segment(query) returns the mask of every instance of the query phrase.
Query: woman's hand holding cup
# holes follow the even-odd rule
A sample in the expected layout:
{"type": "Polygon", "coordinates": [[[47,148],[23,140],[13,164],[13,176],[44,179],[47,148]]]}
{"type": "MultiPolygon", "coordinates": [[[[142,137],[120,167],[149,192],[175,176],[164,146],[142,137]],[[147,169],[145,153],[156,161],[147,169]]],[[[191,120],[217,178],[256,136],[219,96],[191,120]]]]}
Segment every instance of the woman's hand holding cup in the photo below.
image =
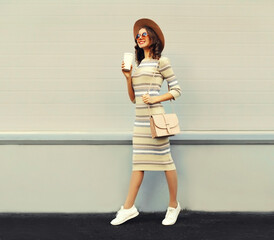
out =
{"type": "Polygon", "coordinates": [[[133,57],[133,54],[129,52],[125,52],[124,55],[122,65],[122,69],[123,73],[126,77],[128,80],[131,76],[132,68],[133,57]]]}
{"type": "Polygon", "coordinates": [[[123,60],[122,65],[122,71],[125,76],[127,79],[131,78],[132,70],[132,64],[130,70],[126,69],[125,68],[125,64],[123,60]]]}

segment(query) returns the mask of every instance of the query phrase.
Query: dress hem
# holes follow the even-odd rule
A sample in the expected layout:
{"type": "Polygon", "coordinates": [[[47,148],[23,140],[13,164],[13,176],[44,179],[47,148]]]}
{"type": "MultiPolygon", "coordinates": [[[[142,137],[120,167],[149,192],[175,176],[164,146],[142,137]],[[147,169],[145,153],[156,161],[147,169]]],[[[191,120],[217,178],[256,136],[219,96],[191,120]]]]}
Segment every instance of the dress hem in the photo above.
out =
{"type": "Polygon", "coordinates": [[[161,166],[158,167],[160,168],[151,168],[151,166],[134,166],[132,167],[132,171],[169,171],[176,170],[176,168],[174,164],[171,164],[171,165],[165,168],[164,168],[161,166]]]}

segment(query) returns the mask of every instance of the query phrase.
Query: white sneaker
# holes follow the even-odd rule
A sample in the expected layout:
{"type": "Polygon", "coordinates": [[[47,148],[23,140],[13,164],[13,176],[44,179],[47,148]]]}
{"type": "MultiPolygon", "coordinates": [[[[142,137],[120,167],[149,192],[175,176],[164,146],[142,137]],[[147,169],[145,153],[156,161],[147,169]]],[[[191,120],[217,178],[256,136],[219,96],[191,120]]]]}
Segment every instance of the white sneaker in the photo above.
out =
{"type": "Polygon", "coordinates": [[[119,225],[139,215],[139,213],[135,206],[134,205],[129,209],[124,209],[123,205],[120,210],[117,212],[116,217],[116,218],[111,221],[111,224],[114,225],[119,225]]]}
{"type": "Polygon", "coordinates": [[[181,209],[179,202],[178,201],[177,208],[168,207],[165,217],[165,218],[162,222],[163,225],[172,225],[176,223],[174,222],[176,222],[181,209]]]}

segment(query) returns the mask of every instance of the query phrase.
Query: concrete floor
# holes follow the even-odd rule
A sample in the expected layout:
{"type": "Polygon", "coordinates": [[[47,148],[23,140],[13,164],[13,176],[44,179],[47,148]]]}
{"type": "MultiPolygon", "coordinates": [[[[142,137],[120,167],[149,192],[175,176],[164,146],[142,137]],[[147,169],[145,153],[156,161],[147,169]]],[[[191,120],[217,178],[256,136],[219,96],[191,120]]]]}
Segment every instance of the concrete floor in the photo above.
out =
{"type": "Polygon", "coordinates": [[[40,214],[24,213],[0,213],[0,240],[52,240],[54,239],[63,240],[114,239],[120,240],[127,239],[138,239],[142,240],[151,239],[164,239],[168,240],[175,239],[180,239],[224,240],[228,239],[233,240],[253,240],[274,240],[274,212],[265,213],[231,212],[197,212],[184,210],[180,214],[176,224],[172,226],[162,226],[161,222],[164,217],[165,213],[145,213],[141,212],[139,216],[120,226],[113,226],[109,224],[116,213],[98,214],[74,214],[44,213],[40,214]]]}

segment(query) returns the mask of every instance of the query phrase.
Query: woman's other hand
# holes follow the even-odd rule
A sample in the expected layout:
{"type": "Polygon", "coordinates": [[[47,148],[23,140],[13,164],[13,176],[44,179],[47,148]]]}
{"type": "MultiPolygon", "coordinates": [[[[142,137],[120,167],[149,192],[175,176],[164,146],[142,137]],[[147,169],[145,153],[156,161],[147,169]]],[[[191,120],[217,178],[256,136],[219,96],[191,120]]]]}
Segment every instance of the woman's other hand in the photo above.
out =
{"type": "Polygon", "coordinates": [[[156,97],[152,97],[148,94],[146,94],[142,96],[142,99],[144,103],[148,104],[152,104],[156,103],[156,97]]]}

